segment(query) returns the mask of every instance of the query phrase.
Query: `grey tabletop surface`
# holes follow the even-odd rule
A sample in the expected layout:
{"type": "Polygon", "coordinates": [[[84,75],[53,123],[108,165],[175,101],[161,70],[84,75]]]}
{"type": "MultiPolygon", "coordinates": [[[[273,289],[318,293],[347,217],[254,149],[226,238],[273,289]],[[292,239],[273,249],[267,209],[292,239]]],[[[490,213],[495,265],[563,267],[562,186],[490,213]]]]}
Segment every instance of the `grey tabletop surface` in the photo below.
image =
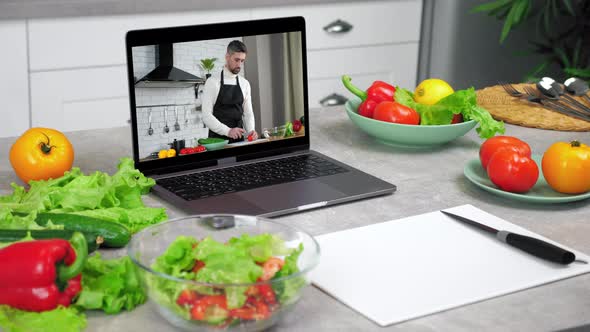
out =
{"type": "Polygon", "coordinates": [[[349,2],[355,0],[254,0],[250,1],[238,0],[169,0],[163,1],[149,0],[34,0],[0,0],[0,20],[67,17],[84,16],[136,14],[212,10],[245,9],[265,6],[269,7],[289,5],[301,5],[322,3],[349,2]]]}
{"type": "MultiPolygon", "coordinates": [[[[521,203],[490,194],[471,184],[463,175],[463,167],[467,161],[478,157],[478,148],[482,141],[473,130],[465,136],[439,148],[423,151],[402,150],[379,144],[354,126],[341,107],[310,110],[312,148],[318,151],[397,185],[399,190],[395,194],[277,218],[282,221],[317,235],[391,220],[464,204],[470,204],[584,253],[590,253],[590,200],[552,205],[521,203]]],[[[583,275],[382,328],[313,286],[307,288],[291,315],[277,325],[273,330],[305,331],[521,331],[590,330],[590,275],[583,275]]],[[[131,135],[128,127],[67,133],[76,151],[75,164],[85,172],[98,170],[114,173],[119,157],[131,156],[131,135]]],[[[170,331],[175,330],[146,304],[133,311],[111,316],[92,312],[88,313],[88,331],[170,331]]],[[[535,153],[542,153],[554,141],[567,141],[574,138],[590,141],[590,133],[557,132],[507,125],[506,134],[516,136],[528,142],[535,153]]],[[[2,138],[0,142],[0,194],[11,193],[10,183],[18,181],[9,163],[8,154],[14,138],[2,138]]],[[[186,215],[150,193],[144,200],[148,206],[166,207],[170,218],[186,215]]],[[[106,257],[125,255],[125,250],[102,250],[106,257]]],[[[356,284],[351,287],[362,287],[362,280],[356,284]]]]}

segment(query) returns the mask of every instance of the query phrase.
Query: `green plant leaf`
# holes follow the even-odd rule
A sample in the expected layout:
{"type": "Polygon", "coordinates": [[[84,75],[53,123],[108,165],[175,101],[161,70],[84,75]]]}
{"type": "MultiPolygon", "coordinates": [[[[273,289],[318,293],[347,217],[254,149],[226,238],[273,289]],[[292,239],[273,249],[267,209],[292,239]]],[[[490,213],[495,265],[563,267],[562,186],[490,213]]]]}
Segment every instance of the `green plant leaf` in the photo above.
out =
{"type": "Polygon", "coordinates": [[[515,8],[514,24],[512,25],[517,25],[521,23],[526,17],[530,3],[530,0],[519,0],[519,2],[515,4],[515,8]]]}
{"type": "Polygon", "coordinates": [[[585,69],[581,68],[564,68],[564,72],[569,75],[574,76],[585,79],[586,81],[590,80],[590,67],[585,69]]]}
{"type": "Polygon", "coordinates": [[[546,60],[534,68],[528,75],[529,76],[535,76],[540,74],[552,63],[552,59],[548,59],[546,60]]]}
{"type": "Polygon", "coordinates": [[[557,47],[553,49],[556,55],[557,55],[559,59],[562,63],[563,64],[562,67],[571,67],[570,62],[564,50],[560,47],[557,47]]]}
{"type": "Polygon", "coordinates": [[[501,43],[506,39],[509,33],[513,27],[521,23],[526,17],[528,11],[529,5],[529,0],[518,0],[513,3],[512,7],[509,12],[502,30],[500,42],[501,43]]]}
{"type": "Polygon", "coordinates": [[[582,39],[578,39],[574,48],[572,60],[572,66],[574,67],[578,67],[578,63],[580,56],[582,43],[582,39]]]}
{"type": "Polygon", "coordinates": [[[542,13],[544,21],[544,34],[546,35],[550,34],[551,30],[550,29],[550,19],[549,8],[550,4],[548,1],[547,4],[545,8],[545,11],[542,13]]]}
{"type": "Polygon", "coordinates": [[[499,0],[491,2],[482,4],[475,7],[470,11],[471,13],[484,12],[491,12],[508,6],[512,1],[513,0],[499,0]]]}
{"type": "Polygon", "coordinates": [[[500,20],[504,20],[506,17],[511,7],[509,6],[504,6],[506,7],[501,7],[493,10],[488,13],[489,16],[493,16],[497,18],[496,19],[500,20]]]}
{"type": "Polygon", "coordinates": [[[560,14],[558,10],[556,0],[549,0],[552,11],[553,16],[556,20],[560,15],[560,14]]]}
{"type": "Polygon", "coordinates": [[[562,0],[561,3],[563,4],[567,11],[571,16],[575,16],[575,12],[573,8],[572,4],[570,0],[562,0]]]}

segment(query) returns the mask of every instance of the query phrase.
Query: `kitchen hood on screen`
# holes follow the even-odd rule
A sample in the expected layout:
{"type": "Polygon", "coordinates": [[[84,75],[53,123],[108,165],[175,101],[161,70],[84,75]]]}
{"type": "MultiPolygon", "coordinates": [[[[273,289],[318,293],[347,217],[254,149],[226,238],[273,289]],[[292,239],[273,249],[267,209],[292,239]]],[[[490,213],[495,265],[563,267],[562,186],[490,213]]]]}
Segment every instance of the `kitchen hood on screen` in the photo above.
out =
{"type": "Polygon", "coordinates": [[[156,50],[156,68],[135,83],[135,87],[146,88],[187,88],[194,87],[205,82],[204,79],[177,68],[173,66],[173,44],[160,44],[155,46],[156,50]]]}

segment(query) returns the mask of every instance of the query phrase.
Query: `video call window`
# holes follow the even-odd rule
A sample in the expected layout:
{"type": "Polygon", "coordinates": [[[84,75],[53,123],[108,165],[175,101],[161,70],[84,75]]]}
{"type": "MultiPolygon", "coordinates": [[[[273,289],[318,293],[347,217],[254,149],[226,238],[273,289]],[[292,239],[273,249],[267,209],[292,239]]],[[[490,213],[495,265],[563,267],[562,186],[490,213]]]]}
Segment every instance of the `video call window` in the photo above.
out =
{"type": "Polygon", "coordinates": [[[132,52],[135,87],[136,113],[138,128],[139,156],[141,161],[153,160],[162,157],[162,150],[167,152],[166,157],[175,157],[221,149],[232,149],[251,144],[262,144],[272,141],[289,139],[306,135],[301,120],[304,113],[304,94],[302,57],[300,32],[272,34],[133,47],[132,52]]]}

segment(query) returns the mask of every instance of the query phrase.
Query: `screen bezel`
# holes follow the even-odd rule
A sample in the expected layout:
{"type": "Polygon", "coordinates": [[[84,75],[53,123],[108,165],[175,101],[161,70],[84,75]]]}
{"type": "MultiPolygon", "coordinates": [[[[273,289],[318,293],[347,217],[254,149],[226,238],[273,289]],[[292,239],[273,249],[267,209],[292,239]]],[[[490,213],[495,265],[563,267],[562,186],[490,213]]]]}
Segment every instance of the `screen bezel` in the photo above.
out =
{"type": "Polygon", "coordinates": [[[136,168],[147,174],[154,172],[160,173],[168,169],[181,170],[185,168],[193,168],[199,165],[215,165],[217,160],[233,157],[239,160],[266,154],[278,154],[288,151],[304,149],[309,149],[310,141],[307,71],[306,36],[304,17],[286,17],[281,18],[197,25],[135,30],[127,32],[126,39],[127,73],[132,130],[133,150],[133,157],[136,168]],[[139,162],[139,137],[136,110],[135,87],[132,48],[138,46],[154,45],[164,43],[176,43],[246,36],[274,34],[289,32],[301,32],[304,103],[304,124],[305,132],[303,136],[228,149],[217,150],[177,157],[139,162]]]}

